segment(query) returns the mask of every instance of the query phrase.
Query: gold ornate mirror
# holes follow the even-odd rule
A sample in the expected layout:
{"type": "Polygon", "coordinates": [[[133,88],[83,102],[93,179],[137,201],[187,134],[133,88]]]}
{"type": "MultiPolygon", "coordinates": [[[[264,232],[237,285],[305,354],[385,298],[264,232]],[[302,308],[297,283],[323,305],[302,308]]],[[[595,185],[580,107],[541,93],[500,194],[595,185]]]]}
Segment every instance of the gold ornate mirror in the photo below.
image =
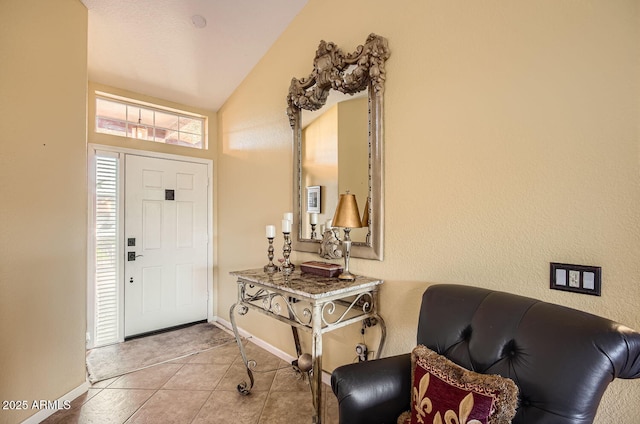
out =
{"type": "Polygon", "coordinates": [[[384,231],[383,140],[383,100],[385,77],[385,62],[390,56],[387,39],[371,33],[363,45],[358,46],[353,53],[345,53],[333,43],[321,41],[315,56],[312,73],[306,78],[292,79],[287,98],[287,111],[294,136],[294,218],[292,230],[293,250],[318,253],[324,228],[333,217],[340,193],[348,191],[355,194],[365,227],[352,230],[351,257],[382,260],[384,231]]]}

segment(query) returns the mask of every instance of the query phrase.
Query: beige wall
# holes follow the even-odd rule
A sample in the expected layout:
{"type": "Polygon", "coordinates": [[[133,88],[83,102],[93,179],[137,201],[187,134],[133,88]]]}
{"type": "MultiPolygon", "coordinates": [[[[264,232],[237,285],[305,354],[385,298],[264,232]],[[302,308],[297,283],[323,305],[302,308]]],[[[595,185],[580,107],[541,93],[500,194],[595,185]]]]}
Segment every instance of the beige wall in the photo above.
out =
{"type": "MultiPolygon", "coordinates": [[[[318,118],[309,123],[302,131],[302,142],[301,146],[303,205],[306,201],[305,187],[317,185],[321,186],[322,203],[316,230],[316,239],[322,239],[322,229],[327,220],[332,220],[340,195],[348,191],[356,196],[360,211],[364,210],[368,193],[368,101],[365,95],[355,99],[343,100],[331,106],[327,105],[318,118]]],[[[353,228],[349,235],[354,242],[366,242],[367,228],[353,228]]],[[[303,238],[311,238],[310,218],[305,209],[302,214],[303,238]]]]}
{"type": "MultiPolygon", "coordinates": [[[[384,278],[381,310],[388,324],[389,336],[383,356],[409,351],[415,343],[415,325],[420,292],[431,283],[469,284],[518,293],[592,312],[640,329],[640,227],[639,104],[640,12],[637,1],[571,1],[565,0],[464,2],[459,0],[398,2],[363,0],[311,0],[300,14],[219,112],[220,141],[220,272],[218,300],[222,318],[236,297],[235,282],[227,272],[266,264],[265,224],[278,224],[282,213],[292,208],[292,136],[285,113],[285,98],[291,77],[307,77],[318,42],[323,38],[351,51],[372,31],[388,38],[391,51],[385,96],[386,166],[386,232],[384,261],[351,260],[354,272],[384,278]],[[549,263],[553,261],[603,266],[603,286],[601,298],[548,290],[549,263]]],[[[616,380],[605,395],[598,422],[635,423],[640,412],[640,382],[616,380]]],[[[238,320],[242,327],[292,354],[290,329],[249,313],[238,320]]],[[[353,360],[357,330],[329,336],[325,369],[353,360]]],[[[310,254],[294,254],[294,262],[317,258],[310,254]]],[[[372,345],[377,332],[369,331],[366,340],[372,345]]]]}
{"type": "MultiPolygon", "coordinates": [[[[355,195],[361,218],[365,209],[368,196],[368,188],[369,184],[368,177],[369,164],[368,141],[368,100],[366,96],[338,103],[339,117],[338,116],[339,139],[343,142],[339,143],[338,163],[339,173],[338,178],[339,184],[338,193],[343,194],[348,191],[355,195]]],[[[355,242],[366,242],[368,231],[367,227],[355,228],[350,231],[350,238],[355,242]]]]}
{"type": "Polygon", "coordinates": [[[339,142],[338,125],[338,104],[325,110],[321,115],[302,130],[301,157],[302,174],[301,179],[302,201],[303,209],[301,215],[302,237],[307,239],[311,238],[310,216],[306,211],[306,204],[307,198],[306,187],[319,185],[321,189],[321,212],[318,216],[318,225],[316,229],[316,239],[322,238],[321,225],[332,219],[338,200],[338,174],[339,151],[338,146],[339,142]]]}
{"type": "MultiPolygon", "coordinates": [[[[0,194],[0,400],[54,400],[85,383],[86,227],[87,223],[86,168],[87,10],[78,0],[1,0],[0,5],[0,194]]],[[[17,423],[38,411],[4,411],[0,412],[0,423],[17,423]]]]}

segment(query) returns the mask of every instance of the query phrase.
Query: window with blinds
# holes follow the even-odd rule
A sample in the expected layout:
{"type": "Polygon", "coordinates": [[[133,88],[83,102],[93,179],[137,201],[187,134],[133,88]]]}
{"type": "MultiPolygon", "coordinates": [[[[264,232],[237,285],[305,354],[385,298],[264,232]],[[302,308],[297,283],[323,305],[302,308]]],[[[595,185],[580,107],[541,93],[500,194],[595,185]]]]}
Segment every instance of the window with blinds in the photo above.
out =
{"type": "Polygon", "coordinates": [[[94,344],[95,347],[118,342],[118,319],[119,321],[118,306],[118,254],[118,161],[117,157],[101,156],[97,155],[96,158],[95,191],[95,319],[94,344]]]}

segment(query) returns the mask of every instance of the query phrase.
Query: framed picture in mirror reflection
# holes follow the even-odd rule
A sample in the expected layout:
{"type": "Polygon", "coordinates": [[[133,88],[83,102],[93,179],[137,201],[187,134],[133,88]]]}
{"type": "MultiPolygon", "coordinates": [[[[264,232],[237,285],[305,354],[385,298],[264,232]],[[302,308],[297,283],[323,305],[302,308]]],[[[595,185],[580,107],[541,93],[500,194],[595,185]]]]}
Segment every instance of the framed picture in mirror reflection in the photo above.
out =
{"type": "Polygon", "coordinates": [[[306,188],[307,192],[307,213],[321,213],[321,186],[309,186],[306,188]]]}

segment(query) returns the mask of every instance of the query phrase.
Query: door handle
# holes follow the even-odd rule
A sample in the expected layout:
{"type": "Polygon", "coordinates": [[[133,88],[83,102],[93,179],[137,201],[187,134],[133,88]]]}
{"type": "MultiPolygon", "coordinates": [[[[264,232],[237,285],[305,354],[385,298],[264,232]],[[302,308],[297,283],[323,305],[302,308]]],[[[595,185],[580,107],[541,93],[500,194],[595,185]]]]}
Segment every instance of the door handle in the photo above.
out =
{"type": "Polygon", "coordinates": [[[127,261],[134,261],[139,257],[143,257],[143,255],[136,255],[136,253],[134,252],[128,252],[127,255],[127,261]]]}

